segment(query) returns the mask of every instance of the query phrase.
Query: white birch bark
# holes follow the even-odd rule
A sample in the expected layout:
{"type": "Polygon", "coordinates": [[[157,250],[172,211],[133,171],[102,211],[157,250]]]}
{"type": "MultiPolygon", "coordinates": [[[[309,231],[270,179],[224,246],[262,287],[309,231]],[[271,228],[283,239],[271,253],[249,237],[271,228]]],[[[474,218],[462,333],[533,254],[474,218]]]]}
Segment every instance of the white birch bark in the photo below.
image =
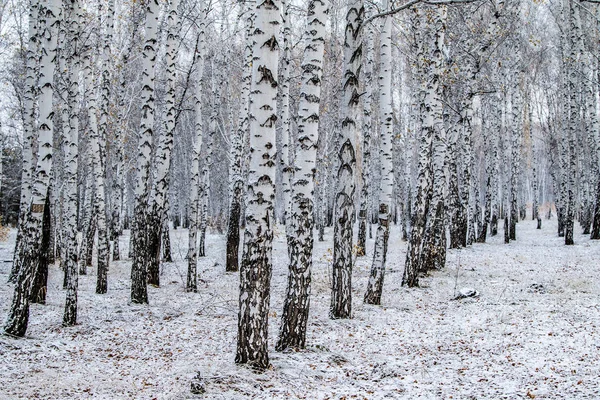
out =
{"type": "Polygon", "coordinates": [[[24,241],[20,267],[11,307],[4,329],[7,334],[15,336],[23,336],[27,328],[29,313],[29,299],[33,280],[36,274],[40,253],[40,246],[43,214],[50,180],[50,172],[52,168],[53,144],[53,104],[55,60],[59,21],[57,17],[60,13],[61,5],[60,0],[50,0],[41,6],[39,22],[42,30],[42,53],[40,67],[39,86],[40,90],[39,103],[38,148],[37,164],[32,186],[32,191],[29,217],[26,222],[25,229],[22,239],[24,241]]]}
{"type": "MultiPolygon", "coordinates": [[[[111,50],[110,45],[112,40],[114,8],[111,1],[107,1],[108,9],[106,15],[105,35],[101,38],[104,44],[101,57],[102,63],[102,70],[100,80],[100,110],[98,110],[97,93],[95,84],[93,55],[90,49],[86,55],[84,74],[86,78],[86,91],[89,95],[88,102],[88,111],[91,151],[95,183],[95,196],[94,208],[96,216],[98,244],[96,293],[103,294],[107,292],[107,274],[109,266],[109,240],[106,213],[105,172],[105,159],[104,155],[105,143],[108,133],[108,109],[110,98],[110,74],[108,70],[111,50]],[[99,122],[97,115],[100,115],[99,122]]],[[[99,3],[99,17],[104,16],[103,3],[99,3]]]]}
{"type": "Polygon", "coordinates": [[[21,179],[21,187],[19,224],[11,272],[8,281],[15,282],[21,265],[22,240],[25,229],[25,221],[27,220],[31,198],[32,181],[35,170],[34,155],[34,148],[36,144],[37,133],[35,121],[36,117],[37,72],[39,61],[40,41],[38,29],[40,29],[38,20],[39,4],[39,0],[30,0],[29,9],[28,36],[28,46],[26,56],[26,71],[24,101],[23,136],[23,146],[22,155],[23,161],[21,179]]]}
{"type": "MultiPolygon", "coordinates": [[[[204,70],[205,42],[205,38],[206,10],[203,15],[199,20],[198,33],[198,40],[195,57],[196,57],[196,87],[194,92],[195,114],[193,145],[190,173],[189,218],[188,249],[187,257],[188,265],[186,291],[197,292],[197,256],[198,252],[197,241],[199,201],[200,167],[200,155],[202,147],[203,131],[203,123],[202,114],[203,108],[202,83],[204,70]]],[[[200,6],[204,9],[205,5],[203,1],[200,6]]]]}
{"type": "MultiPolygon", "coordinates": [[[[392,56],[391,51],[392,19],[390,15],[383,18],[383,24],[380,36],[380,62],[378,82],[379,86],[379,113],[381,128],[380,138],[381,176],[379,196],[379,224],[377,229],[372,266],[364,299],[364,303],[377,305],[381,303],[389,234],[390,213],[394,183],[392,156],[393,146],[393,117],[392,94],[392,56]]],[[[385,0],[383,4],[384,11],[389,8],[389,1],[385,0]]]]}
{"type": "Polygon", "coordinates": [[[135,202],[133,234],[133,260],[131,274],[132,283],[131,290],[131,299],[133,303],[148,303],[147,288],[147,265],[149,257],[147,245],[147,236],[144,228],[147,221],[148,214],[147,205],[149,193],[149,173],[150,161],[153,145],[154,116],[155,116],[154,83],[155,72],[154,67],[156,58],[158,21],[160,9],[159,0],[149,0],[146,9],[146,33],[142,57],[142,86],[141,101],[142,107],[138,148],[136,181],[135,186],[135,202]]]}
{"type": "Polygon", "coordinates": [[[290,106],[290,39],[291,31],[288,12],[290,0],[282,0],[282,32],[283,44],[281,60],[281,88],[280,92],[281,104],[281,146],[280,162],[282,169],[282,182],[283,222],[286,227],[286,234],[288,238],[288,247],[290,246],[289,239],[294,229],[292,226],[290,197],[291,199],[291,183],[293,168],[291,164],[290,153],[290,106]]]}
{"type": "Polygon", "coordinates": [[[279,351],[289,347],[305,348],[310,298],[310,289],[314,234],[314,198],[317,148],[319,128],[319,113],[326,27],[328,8],[328,0],[311,0],[308,5],[306,28],[304,37],[305,43],[302,67],[301,90],[298,112],[298,140],[295,159],[295,170],[292,176],[292,190],[291,219],[293,230],[288,242],[290,258],[287,292],[284,303],[279,338],[275,348],[279,351]]]}
{"type": "Polygon", "coordinates": [[[160,135],[156,157],[156,172],[151,209],[148,218],[148,246],[150,251],[148,269],[148,283],[155,286],[160,286],[160,255],[162,231],[169,180],[169,174],[171,163],[171,156],[173,148],[173,140],[176,121],[175,117],[176,111],[175,98],[176,90],[175,85],[176,81],[177,43],[179,26],[178,13],[179,0],[170,0],[170,4],[167,19],[168,31],[165,54],[166,62],[166,74],[167,86],[165,99],[166,107],[166,114],[163,128],[160,135]]]}
{"type": "Polygon", "coordinates": [[[510,240],[516,240],[516,223],[518,222],[517,187],[518,172],[520,163],[520,139],[522,135],[523,123],[523,100],[521,92],[521,86],[523,77],[520,68],[520,58],[517,54],[517,67],[519,70],[513,77],[513,83],[511,99],[511,142],[510,181],[510,209],[509,232],[510,240]]]}
{"type": "Polygon", "coordinates": [[[271,0],[257,3],[255,10],[255,21],[250,108],[250,160],[243,257],[240,272],[240,288],[236,363],[250,364],[253,368],[264,369],[269,366],[268,349],[268,321],[270,294],[270,283],[272,268],[272,243],[273,237],[276,157],[275,140],[275,122],[277,118],[278,57],[279,53],[278,32],[280,22],[281,0],[271,0]]]}
{"type": "Polygon", "coordinates": [[[64,176],[63,232],[64,246],[64,258],[67,289],[65,308],[63,316],[63,326],[74,326],[77,321],[77,302],[78,280],[77,255],[77,185],[79,118],[79,58],[80,44],[79,40],[81,11],[78,0],[71,0],[65,10],[64,22],[68,24],[68,30],[67,37],[70,43],[66,77],[68,100],[66,110],[68,126],[63,126],[64,134],[64,163],[65,167],[64,176]]]}
{"type": "MultiPolygon", "coordinates": [[[[366,254],[366,234],[367,224],[371,223],[369,215],[372,208],[370,203],[371,165],[371,142],[372,120],[373,84],[373,71],[374,35],[373,22],[365,27],[366,55],[364,67],[364,89],[365,93],[363,97],[362,144],[362,184],[360,196],[360,208],[358,216],[359,220],[359,228],[357,242],[357,256],[363,256],[366,254]]],[[[366,5],[366,18],[368,18],[371,11],[366,5]]]]}
{"type": "Polygon", "coordinates": [[[230,164],[230,192],[231,200],[229,210],[229,216],[227,238],[226,261],[226,272],[235,272],[239,270],[239,253],[240,229],[239,230],[242,201],[243,187],[244,183],[243,176],[243,158],[244,140],[248,131],[249,96],[251,80],[252,66],[252,46],[251,31],[253,23],[253,1],[247,1],[244,10],[247,15],[245,26],[244,68],[241,86],[240,97],[240,113],[238,117],[238,127],[232,135],[232,160],[230,164]]]}
{"type": "MultiPolygon", "coordinates": [[[[444,42],[446,11],[445,7],[441,6],[431,10],[419,10],[415,8],[418,22],[424,15],[418,15],[425,11],[427,17],[431,19],[431,32],[427,35],[423,44],[419,44],[418,68],[422,68],[421,77],[420,97],[422,100],[420,105],[421,133],[418,166],[417,190],[415,215],[408,248],[402,284],[411,287],[418,286],[418,273],[425,270],[422,257],[425,234],[427,211],[430,205],[429,194],[433,188],[433,176],[430,166],[435,131],[443,129],[441,94],[443,88],[440,81],[443,70],[443,56],[442,51],[444,42]]],[[[444,173],[443,166],[444,155],[442,151],[440,157],[435,160],[439,175],[444,173]]],[[[414,28],[419,31],[421,27],[414,28]]]]}
{"type": "Polygon", "coordinates": [[[579,84],[578,86],[580,55],[577,51],[577,44],[581,30],[581,23],[579,13],[579,6],[572,0],[568,0],[569,14],[568,22],[569,26],[568,32],[569,36],[569,50],[568,71],[569,115],[567,135],[568,135],[568,155],[569,159],[568,170],[568,197],[566,206],[567,210],[565,220],[565,245],[574,245],[574,224],[575,214],[576,180],[578,156],[576,152],[576,139],[579,122],[579,84]]]}
{"type": "Polygon", "coordinates": [[[334,221],[334,247],[332,275],[332,294],[330,308],[330,315],[331,319],[352,318],[352,308],[353,230],[355,215],[354,201],[355,197],[356,140],[359,127],[356,118],[360,112],[360,72],[362,61],[362,25],[364,18],[364,2],[360,0],[350,0],[347,10],[344,43],[344,73],[342,81],[341,130],[339,136],[339,145],[336,149],[338,156],[338,166],[334,208],[335,212],[334,221]]]}

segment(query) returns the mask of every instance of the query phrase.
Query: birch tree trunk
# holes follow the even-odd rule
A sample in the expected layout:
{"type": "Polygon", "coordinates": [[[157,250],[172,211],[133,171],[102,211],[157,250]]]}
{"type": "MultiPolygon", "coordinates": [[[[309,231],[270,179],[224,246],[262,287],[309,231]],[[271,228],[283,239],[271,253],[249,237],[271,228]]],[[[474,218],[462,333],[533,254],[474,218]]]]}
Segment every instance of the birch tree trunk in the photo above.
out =
{"type": "Polygon", "coordinates": [[[69,126],[62,128],[65,132],[63,145],[64,149],[65,181],[63,211],[63,219],[64,257],[67,293],[63,318],[63,326],[74,326],[77,322],[77,302],[78,280],[77,257],[77,179],[79,123],[79,58],[80,44],[79,40],[81,11],[78,0],[72,0],[65,11],[65,17],[64,22],[68,24],[69,56],[67,60],[68,71],[66,75],[68,93],[68,105],[67,109],[69,126]]]}
{"type": "Polygon", "coordinates": [[[568,183],[568,192],[567,209],[565,221],[565,245],[573,245],[574,241],[573,237],[574,233],[576,176],[578,157],[575,149],[577,132],[579,121],[579,90],[578,86],[580,54],[578,54],[576,45],[578,41],[581,29],[581,24],[579,14],[579,6],[575,4],[572,0],[568,0],[569,10],[569,64],[568,75],[569,111],[568,134],[568,152],[569,156],[568,183]]]}
{"type": "Polygon", "coordinates": [[[321,91],[321,85],[328,5],[327,0],[311,0],[308,5],[306,28],[304,37],[305,43],[302,67],[301,90],[298,114],[298,145],[296,150],[295,165],[292,183],[291,223],[293,231],[288,242],[290,259],[287,292],[283,308],[279,339],[276,345],[276,350],[280,351],[289,347],[298,348],[305,348],[310,299],[310,289],[314,234],[314,198],[317,148],[319,127],[319,111],[321,91]]]}
{"type": "MultiPolygon", "coordinates": [[[[422,72],[420,92],[421,102],[420,106],[421,132],[418,167],[416,207],[406,260],[402,284],[412,288],[418,286],[418,273],[425,270],[423,255],[423,246],[425,239],[426,221],[430,204],[429,194],[432,190],[433,180],[430,164],[432,157],[432,147],[435,131],[443,129],[441,96],[442,86],[440,81],[443,70],[443,56],[442,51],[444,42],[446,10],[444,5],[436,8],[423,10],[427,13],[427,18],[431,18],[431,31],[425,39],[425,43],[419,44],[418,62],[422,72]]],[[[436,154],[435,165],[441,171],[437,172],[443,176],[443,165],[445,157],[442,150],[441,154],[436,154]]],[[[417,20],[423,18],[420,11],[415,8],[417,15],[417,20]]],[[[436,215],[443,211],[436,209],[436,215]]],[[[417,31],[421,29],[416,26],[417,31]]],[[[439,203],[435,206],[440,207],[439,203]]]]}
{"type": "Polygon", "coordinates": [[[35,120],[36,112],[37,77],[36,72],[39,63],[40,41],[38,30],[44,31],[44,27],[39,24],[39,0],[30,0],[29,12],[28,43],[26,65],[25,91],[24,95],[23,144],[22,156],[23,160],[21,179],[20,211],[19,222],[12,267],[9,277],[9,282],[15,282],[20,269],[23,242],[22,238],[26,229],[25,225],[29,214],[32,189],[32,182],[35,171],[34,150],[37,136],[35,120]]]}
{"type": "Polygon", "coordinates": [[[42,31],[42,53],[40,67],[39,85],[40,91],[39,104],[38,151],[37,164],[33,183],[29,217],[26,221],[25,230],[23,234],[23,249],[20,259],[21,264],[18,275],[12,303],[4,329],[7,334],[20,337],[24,335],[27,329],[29,314],[29,300],[31,293],[32,281],[35,277],[40,254],[40,243],[43,215],[46,198],[48,191],[53,152],[53,103],[55,60],[60,9],[60,0],[51,0],[41,6],[39,22],[42,31]]]}
{"type": "Polygon", "coordinates": [[[224,85],[222,78],[221,69],[223,68],[220,55],[213,53],[211,60],[211,84],[212,100],[208,134],[205,142],[206,146],[205,155],[200,182],[200,203],[199,228],[200,232],[198,256],[202,257],[206,256],[205,246],[208,221],[208,210],[210,198],[210,188],[211,181],[210,170],[214,149],[214,144],[216,135],[219,128],[219,114],[221,103],[221,96],[220,87],[224,85]]]}
{"type": "Polygon", "coordinates": [[[240,272],[240,287],[236,363],[248,364],[260,371],[269,367],[268,348],[268,324],[270,293],[270,282],[272,270],[272,243],[273,237],[276,158],[275,139],[276,135],[275,122],[277,118],[278,58],[279,54],[278,29],[281,22],[281,0],[273,0],[266,2],[257,2],[255,9],[255,25],[253,49],[252,77],[249,119],[250,119],[250,160],[243,257],[240,272]]]}
{"type": "Polygon", "coordinates": [[[520,57],[517,57],[519,71],[514,78],[515,80],[513,88],[513,92],[511,98],[511,109],[512,113],[511,124],[511,151],[510,174],[510,209],[509,232],[510,240],[516,240],[516,224],[518,221],[518,216],[517,185],[518,173],[520,162],[520,139],[522,134],[523,124],[523,104],[521,92],[522,74],[520,70],[520,57]]]}
{"type": "Polygon", "coordinates": [[[442,55],[446,28],[447,9],[441,6],[437,11],[439,17],[434,20],[435,26],[435,46],[433,50],[434,63],[434,73],[439,74],[437,78],[439,82],[432,107],[433,138],[431,154],[432,183],[430,204],[427,213],[427,222],[420,260],[419,272],[425,272],[434,269],[441,269],[445,267],[446,259],[446,223],[445,200],[447,196],[447,181],[446,172],[447,146],[446,134],[443,117],[443,106],[441,101],[444,87],[441,81],[445,73],[442,55]]]}
{"type": "MultiPolygon", "coordinates": [[[[193,138],[192,161],[190,171],[189,219],[188,250],[187,256],[188,264],[188,268],[186,288],[187,292],[197,292],[197,241],[199,198],[199,186],[200,170],[199,166],[203,135],[202,103],[203,99],[202,92],[202,84],[204,68],[206,10],[203,14],[199,21],[198,32],[198,42],[195,56],[196,58],[197,72],[196,86],[194,94],[195,110],[194,136],[193,138]]],[[[203,1],[200,6],[204,9],[205,5],[203,1]]]]}
{"type": "Polygon", "coordinates": [[[280,92],[281,104],[281,144],[282,146],[280,158],[280,162],[282,170],[282,181],[283,221],[285,227],[289,253],[290,242],[294,229],[291,224],[291,181],[293,174],[293,168],[291,164],[290,151],[290,113],[289,109],[290,105],[290,37],[291,33],[288,10],[290,0],[282,0],[282,30],[283,44],[281,62],[281,88],[280,92]]]}
{"type": "Polygon", "coordinates": [[[149,191],[149,174],[150,160],[153,146],[152,141],[155,109],[154,92],[154,79],[155,75],[154,66],[156,58],[158,20],[160,9],[159,0],[149,0],[146,9],[146,34],[142,57],[142,91],[141,96],[142,112],[138,145],[137,170],[136,179],[133,239],[133,258],[131,274],[132,283],[131,288],[131,299],[133,303],[148,303],[147,286],[147,268],[150,257],[145,227],[148,221],[148,213],[147,206],[149,191]]]}
{"type": "Polygon", "coordinates": [[[347,11],[343,53],[344,53],[344,72],[342,83],[341,130],[339,136],[337,181],[334,204],[334,245],[333,256],[332,293],[330,309],[330,315],[331,319],[352,318],[352,313],[353,225],[355,217],[354,197],[355,198],[356,139],[359,127],[356,118],[360,112],[360,72],[362,61],[362,26],[364,18],[364,0],[350,0],[347,11]]]}
{"type": "MultiPolygon", "coordinates": [[[[110,57],[110,42],[112,41],[113,19],[114,10],[110,0],[106,18],[106,30],[102,55],[103,68],[101,75],[101,85],[100,124],[97,120],[97,96],[94,79],[93,56],[90,50],[86,56],[86,67],[89,71],[84,71],[86,78],[86,86],[89,94],[88,109],[91,151],[95,183],[95,198],[94,207],[96,219],[98,239],[97,274],[96,293],[103,294],[107,292],[107,275],[109,264],[109,252],[110,248],[106,215],[105,172],[105,157],[103,157],[105,142],[108,132],[108,109],[110,94],[110,78],[108,68],[110,57]]],[[[99,16],[103,15],[102,3],[99,3],[99,16]]]]}
{"type": "Polygon", "coordinates": [[[177,10],[180,0],[171,0],[167,19],[168,29],[166,48],[166,70],[167,88],[165,101],[166,105],[166,114],[163,128],[160,135],[156,157],[156,172],[151,209],[149,210],[147,231],[148,239],[149,262],[148,267],[148,283],[157,287],[160,286],[160,257],[162,230],[164,226],[165,209],[169,180],[169,174],[171,163],[171,156],[173,148],[173,140],[176,121],[175,116],[176,112],[175,97],[176,68],[177,56],[176,50],[179,26],[177,10]]]}
{"type": "Polygon", "coordinates": [[[362,145],[362,184],[360,196],[360,208],[358,217],[359,223],[357,245],[357,256],[364,256],[366,252],[367,223],[370,223],[368,214],[371,209],[370,196],[369,197],[371,178],[370,174],[371,156],[372,105],[373,91],[373,76],[374,31],[372,23],[365,26],[366,50],[366,57],[364,67],[364,83],[363,110],[362,132],[363,136],[362,145]]]}
{"type": "MultiPolygon", "coordinates": [[[[392,94],[392,56],[391,52],[392,20],[391,16],[385,16],[380,35],[380,43],[379,94],[379,109],[381,128],[380,140],[381,172],[379,199],[379,222],[376,235],[373,259],[369,279],[364,297],[364,303],[377,305],[381,303],[389,234],[390,214],[394,181],[392,157],[393,145],[393,117],[392,94]]],[[[383,4],[384,10],[389,9],[389,1],[385,0],[383,4]]]]}
{"type": "Polygon", "coordinates": [[[242,80],[242,85],[240,95],[241,110],[238,119],[238,128],[232,135],[232,161],[230,165],[230,192],[231,200],[229,210],[229,216],[227,236],[226,263],[226,272],[236,272],[239,268],[239,260],[240,222],[243,188],[244,183],[242,171],[243,161],[243,152],[244,144],[243,140],[246,136],[249,122],[248,118],[249,96],[251,80],[252,67],[252,38],[251,33],[253,22],[253,2],[248,1],[245,10],[248,16],[245,23],[244,74],[242,80]]]}

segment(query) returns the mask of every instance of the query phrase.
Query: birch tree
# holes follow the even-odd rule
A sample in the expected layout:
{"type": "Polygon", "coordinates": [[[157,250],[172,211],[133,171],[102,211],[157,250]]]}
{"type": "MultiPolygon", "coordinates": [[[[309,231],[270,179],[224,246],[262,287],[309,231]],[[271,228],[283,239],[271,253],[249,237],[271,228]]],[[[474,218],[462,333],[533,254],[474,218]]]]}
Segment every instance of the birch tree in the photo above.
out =
{"type": "MultiPolygon", "coordinates": [[[[432,190],[433,178],[429,165],[432,155],[432,147],[435,129],[442,129],[442,117],[441,94],[442,86],[440,82],[443,65],[443,59],[442,50],[444,41],[446,10],[444,6],[421,10],[414,8],[419,25],[424,17],[423,12],[432,20],[431,32],[424,38],[422,43],[417,43],[418,49],[418,68],[422,69],[420,88],[420,105],[421,133],[419,153],[416,207],[406,260],[402,284],[411,287],[418,286],[418,273],[425,270],[422,264],[422,252],[427,214],[430,205],[429,194],[432,190]]],[[[416,31],[419,32],[420,26],[415,26],[416,31]]],[[[418,35],[415,40],[421,41],[418,35]]]]}
{"type": "Polygon", "coordinates": [[[65,132],[63,140],[65,172],[65,182],[63,212],[63,226],[65,263],[67,290],[65,308],[63,316],[63,326],[74,326],[77,321],[77,302],[78,280],[77,257],[77,181],[79,122],[79,62],[80,40],[79,42],[81,12],[78,0],[71,0],[67,5],[64,12],[65,16],[64,21],[68,26],[67,36],[69,43],[68,71],[65,77],[67,86],[68,105],[65,109],[69,123],[68,127],[62,127],[65,132]]]}
{"type": "Polygon", "coordinates": [[[338,161],[337,170],[337,180],[334,204],[334,241],[332,279],[332,292],[330,308],[330,315],[331,319],[352,318],[352,280],[353,258],[352,254],[353,246],[353,224],[355,216],[354,201],[355,194],[356,142],[358,127],[358,122],[355,118],[360,114],[360,72],[362,60],[362,27],[364,16],[364,4],[362,0],[350,0],[347,8],[343,50],[344,58],[344,70],[342,81],[341,128],[339,135],[339,145],[336,149],[338,161]]]}
{"type": "Polygon", "coordinates": [[[188,267],[186,289],[188,291],[197,292],[197,255],[198,253],[197,240],[199,201],[200,167],[200,154],[202,146],[203,132],[203,122],[202,115],[203,107],[202,84],[201,86],[204,71],[206,11],[204,11],[204,1],[201,5],[203,10],[203,14],[199,20],[197,45],[195,50],[196,64],[196,87],[194,92],[195,114],[192,156],[190,172],[189,213],[190,222],[188,240],[188,251],[187,255],[188,267]]]}
{"type": "MultiPolygon", "coordinates": [[[[394,183],[393,165],[392,161],[393,129],[392,82],[392,60],[391,47],[392,25],[391,16],[385,16],[383,22],[382,29],[380,35],[380,42],[379,95],[379,113],[381,125],[380,143],[381,167],[381,175],[379,201],[379,224],[377,229],[373,260],[369,279],[364,299],[365,303],[379,305],[381,301],[389,235],[390,213],[394,183]]],[[[382,4],[385,10],[389,9],[389,4],[387,0],[382,4]]]]}
{"type": "Polygon", "coordinates": [[[36,116],[37,72],[39,60],[38,55],[40,48],[39,30],[45,31],[39,24],[39,0],[31,0],[29,6],[28,39],[25,86],[24,100],[23,137],[21,188],[20,207],[19,226],[9,281],[15,282],[21,266],[21,256],[23,243],[22,239],[25,231],[25,225],[30,207],[33,175],[35,171],[34,147],[37,143],[36,116]]]}
{"type": "Polygon", "coordinates": [[[160,7],[158,0],[149,0],[146,7],[146,20],[145,24],[146,34],[142,55],[143,61],[141,104],[142,104],[142,111],[138,149],[135,198],[134,223],[132,235],[133,255],[131,274],[132,283],[131,288],[131,302],[136,303],[148,303],[147,286],[147,267],[150,257],[147,236],[145,231],[148,215],[147,205],[149,192],[149,177],[150,159],[153,145],[152,140],[154,125],[155,106],[154,95],[154,79],[155,75],[154,66],[156,55],[158,22],[160,7]]]}
{"type": "Polygon", "coordinates": [[[573,245],[574,241],[575,197],[576,185],[575,178],[577,166],[576,138],[579,122],[579,106],[578,85],[579,73],[578,68],[580,60],[580,55],[577,51],[577,44],[581,29],[581,23],[579,15],[579,6],[571,0],[568,0],[568,8],[569,14],[568,18],[569,52],[568,85],[569,101],[569,116],[567,129],[569,162],[568,167],[568,196],[566,208],[565,225],[565,245],[573,245]]]}
{"type": "Polygon", "coordinates": [[[251,34],[253,23],[253,1],[248,1],[244,7],[247,17],[245,21],[244,54],[244,59],[242,83],[240,94],[241,111],[238,117],[238,126],[232,136],[232,161],[230,165],[230,201],[226,251],[226,272],[236,272],[239,268],[239,242],[240,238],[239,231],[242,201],[243,187],[243,177],[242,173],[244,140],[248,129],[249,97],[252,68],[252,38],[251,34]]]}
{"type": "Polygon", "coordinates": [[[37,164],[32,187],[29,215],[24,225],[25,229],[22,239],[24,241],[20,258],[21,265],[18,273],[16,285],[10,310],[4,329],[7,334],[15,336],[24,336],[27,328],[29,313],[29,300],[31,293],[32,281],[36,275],[40,252],[40,243],[43,214],[49,185],[53,151],[53,104],[55,61],[59,19],[61,5],[59,0],[51,0],[41,5],[39,23],[42,30],[42,51],[40,65],[39,85],[40,91],[39,101],[38,150],[37,164]]]}
{"type": "Polygon", "coordinates": [[[298,140],[295,159],[295,169],[292,175],[291,218],[293,230],[288,242],[290,258],[288,282],[281,320],[281,325],[276,350],[280,351],[289,347],[298,348],[305,348],[310,299],[310,289],[314,234],[314,200],[316,163],[319,123],[319,112],[327,16],[329,4],[327,0],[311,0],[308,5],[305,33],[304,37],[305,43],[302,67],[301,90],[298,114],[298,140]]]}
{"type": "MultiPolygon", "coordinates": [[[[357,245],[357,256],[364,256],[366,253],[366,243],[368,216],[371,206],[370,201],[371,167],[371,140],[372,120],[373,76],[374,31],[373,22],[365,27],[366,49],[366,55],[364,67],[364,82],[365,92],[363,98],[363,111],[362,132],[363,136],[362,145],[362,185],[360,195],[359,223],[357,245]]],[[[365,9],[370,11],[370,7],[365,9]]]]}
{"type": "Polygon", "coordinates": [[[270,283],[272,268],[272,248],[274,216],[275,178],[276,152],[275,147],[275,122],[277,118],[278,58],[279,53],[278,30],[280,24],[281,0],[262,1],[258,0],[255,9],[255,28],[254,33],[251,93],[249,114],[250,124],[250,163],[248,180],[246,218],[242,264],[240,270],[240,287],[236,363],[247,364],[258,369],[264,369],[269,366],[268,347],[268,324],[270,293],[270,283]]]}
{"type": "Polygon", "coordinates": [[[156,173],[151,206],[149,212],[147,229],[148,233],[149,260],[148,269],[148,283],[155,286],[160,286],[160,260],[161,240],[164,221],[165,208],[169,183],[169,172],[171,164],[171,155],[173,148],[173,138],[176,121],[175,87],[177,54],[176,50],[179,26],[178,21],[178,12],[179,0],[170,0],[167,20],[168,32],[165,51],[166,65],[166,76],[167,84],[165,101],[166,105],[166,113],[163,128],[160,135],[156,157],[156,173]]]}

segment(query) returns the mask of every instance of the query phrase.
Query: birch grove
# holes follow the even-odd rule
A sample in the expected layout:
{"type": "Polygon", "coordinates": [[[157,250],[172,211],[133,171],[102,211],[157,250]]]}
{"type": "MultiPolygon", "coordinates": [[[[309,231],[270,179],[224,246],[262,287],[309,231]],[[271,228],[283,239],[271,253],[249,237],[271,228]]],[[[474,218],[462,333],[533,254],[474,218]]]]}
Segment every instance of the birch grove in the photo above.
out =
{"type": "MultiPolygon", "coordinates": [[[[320,329],[353,327],[397,307],[398,300],[412,302],[432,294],[431,281],[452,275],[453,299],[462,300],[461,286],[472,271],[460,264],[500,249],[508,253],[539,240],[577,260],[592,258],[600,237],[600,50],[600,3],[595,0],[492,0],[411,0],[403,2],[350,0],[144,1],[32,0],[0,4],[0,127],[0,268],[11,294],[3,331],[13,338],[26,336],[32,302],[37,327],[63,323],[56,336],[83,332],[100,311],[117,303],[133,312],[172,308],[161,324],[191,312],[201,321],[206,313],[222,312],[226,327],[217,333],[236,347],[230,361],[263,372],[280,369],[284,359],[323,350],[320,329]],[[60,303],[61,322],[50,310],[60,303]],[[194,301],[192,309],[176,310],[187,301],[194,301]]],[[[190,342],[202,340],[199,331],[217,337],[215,327],[196,324],[190,342]]],[[[548,294],[537,287],[533,281],[522,293],[548,294]]]]}

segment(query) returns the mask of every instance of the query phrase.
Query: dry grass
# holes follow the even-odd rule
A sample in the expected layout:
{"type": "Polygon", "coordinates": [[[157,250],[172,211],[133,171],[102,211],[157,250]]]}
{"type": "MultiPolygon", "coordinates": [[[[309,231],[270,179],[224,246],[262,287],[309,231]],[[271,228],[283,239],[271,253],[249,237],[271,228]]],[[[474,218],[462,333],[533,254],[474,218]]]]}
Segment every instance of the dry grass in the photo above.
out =
{"type": "Polygon", "coordinates": [[[9,227],[5,226],[2,225],[2,221],[0,216],[0,242],[2,242],[7,241],[9,233],[9,227]]]}

